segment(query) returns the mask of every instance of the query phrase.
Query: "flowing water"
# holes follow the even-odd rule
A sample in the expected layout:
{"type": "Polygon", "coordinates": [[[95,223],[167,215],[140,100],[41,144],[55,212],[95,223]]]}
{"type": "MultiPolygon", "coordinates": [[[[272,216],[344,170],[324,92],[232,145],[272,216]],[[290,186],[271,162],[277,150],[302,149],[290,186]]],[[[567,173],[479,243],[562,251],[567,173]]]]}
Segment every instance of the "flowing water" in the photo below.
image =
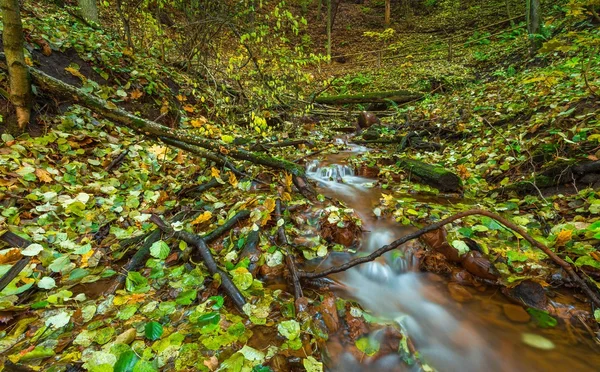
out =
{"type": "MultiPolygon", "coordinates": [[[[335,279],[348,287],[343,296],[355,298],[364,309],[379,317],[399,325],[410,338],[428,366],[440,371],[583,371],[600,370],[600,350],[588,334],[580,328],[560,326],[554,329],[540,329],[530,322],[525,324],[514,323],[507,319],[502,310],[509,301],[495,288],[488,288],[480,292],[471,288],[466,288],[474,297],[466,303],[455,302],[448,292],[448,281],[436,275],[418,272],[416,259],[411,253],[412,245],[408,244],[402,249],[403,255],[387,253],[383,259],[364,264],[337,275],[335,279]],[[553,350],[542,350],[522,343],[523,334],[540,335],[554,344],[553,350]]],[[[354,146],[348,151],[329,156],[323,161],[313,161],[307,165],[307,175],[317,182],[318,190],[324,195],[342,200],[360,216],[365,231],[359,251],[369,253],[401,237],[410,230],[389,219],[375,217],[372,211],[381,196],[381,190],[374,186],[374,180],[356,176],[352,168],[344,163],[351,154],[367,151],[364,147],[354,146]]],[[[401,371],[418,370],[422,367],[415,363],[412,367],[404,363],[399,353],[392,353],[380,358],[357,358],[355,353],[343,352],[339,355],[332,356],[328,368],[335,371],[401,371]]],[[[319,266],[332,265],[350,259],[350,254],[337,254],[319,266]]],[[[384,333],[376,330],[369,336],[380,340],[384,333]]]]}

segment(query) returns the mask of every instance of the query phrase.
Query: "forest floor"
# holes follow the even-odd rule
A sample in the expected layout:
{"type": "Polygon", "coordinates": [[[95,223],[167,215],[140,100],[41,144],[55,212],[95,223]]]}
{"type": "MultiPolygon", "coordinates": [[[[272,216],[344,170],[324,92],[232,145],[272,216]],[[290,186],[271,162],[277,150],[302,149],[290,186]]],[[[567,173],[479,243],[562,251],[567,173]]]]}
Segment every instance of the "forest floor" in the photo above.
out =
{"type": "MultiPolygon", "coordinates": [[[[354,207],[319,194],[312,202],[296,192],[290,174],[247,163],[240,166],[246,177],[142,135],[77,104],[75,100],[39,90],[32,133],[15,138],[3,133],[0,151],[0,233],[11,232],[28,241],[23,250],[6,244],[0,252],[0,274],[4,275],[17,261],[28,260],[23,270],[2,290],[0,300],[0,356],[5,369],[12,363],[36,370],[54,371],[67,370],[115,371],[196,370],[321,370],[332,341],[359,360],[400,353],[406,363],[428,363],[415,350],[402,329],[378,318],[351,297],[333,295],[327,286],[339,287],[339,283],[303,281],[303,297],[294,298],[286,256],[305,269],[336,252],[351,252],[360,247],[362,221],[354,208],[377,220],[391,219],[399,227],[420,227],[475,207],[501,214],[568,262],[597,292],[600,275],[600,208],[598,159],[600,155],[600,59],[589,50],[600,37],[597,25],[578,29],[576,33],[560,32],[565,19],[550,17],[547,28],[556,33],[535,58],[528,57],[525,33],[502,24],[491,32],[466,35],[449,61],[447,45],[439,42],[451,27],[426,14],[403,26],[403,19],[394,20],[398,32],[388,42],[401,42],[408,31],[417,45],[438,45],[418,59],[416,46],[404,42],[409,55],[375,70],[372,62],[355,57],[314,70],[315,76],[336,77],[324,95],[406,88],[426,92],[423,100],[382,110],[380,123],[349,138],[337,130],[355,124],[346,112],[368,108],[363,106],[339,109],[315,106],[309,116],[294,118],[262,137],[206,114],[213,97],[195,87],[195,78],[153,59],[132,55],[112,35],[88,28],[53,7],[24,7],[31,66],[131,112],[170,127],[177,125],[230,147],[242,145],[256,151],[288,139],[310,139],[306,144],[268,149],[268,153],[307,166],[313,159],[326,164],[340,157],[380,195],[354,207]],[[160,235],[150,216],[159,214],[175,229],[206,236],[245,210],[243,218],[209,243],[212,253],[248,301],[240,312],[221,286],[222,280],[189,255],[189,244],[168,234],[160,235]],[[397,161],[401,156],[447,169],[460,177],[461,188],[449,194],[419,181],[397,161]],[[369,152],[347,153],[348,141],[368,141],[369,152]],[[433,150],[401,141],[413,132],[420,141],[438,144],[433,150]],[[134,270],[124,269],[143,245],[146,254],[134,270]],[[374,343],[366,334],[385,328],[385,338],[374,343]],[[281,227],[292,244],[288,247],[276,238],[281,227]],[[442,30],[434,33],[423,25],[437,24],[442,30]],[[284,206],[282,216],[275,210],[279,200],[284,206]]],[[[416,248],[424,258],[420,269],[453,278],[445,291],[456,303],[487,289],[500,290],[527,312],[525,327],[540,337],[523,341],[536,351],[551,348],[546,339],[569,332],[578,344],[594,347],[600,311],[592,312],[589,300],[564,269],[521,236],[487,217],[469,216],[448,225],[443,239],[421,239],[416,248]],[[486,271],[449,261],[439,252],[447,248],[466,255],[478,250],[486,261],[486,271]]],[[[378,22],[381,12],[344,4],[338,20],[336,53],[347,54],[376,48],[363,34],[378,22]]],[[[3,120],[12,120],[8,102],[0,97],[3,120]]],[[[492,23],[490,13],[476,24],[466,16],[465,23],[474,27],[492,23]]],[[[324,45],[321,33],[314,35],[315,44],[324,45]]],[[[496,315],[513,318],[515,309],[496,315]]]]}

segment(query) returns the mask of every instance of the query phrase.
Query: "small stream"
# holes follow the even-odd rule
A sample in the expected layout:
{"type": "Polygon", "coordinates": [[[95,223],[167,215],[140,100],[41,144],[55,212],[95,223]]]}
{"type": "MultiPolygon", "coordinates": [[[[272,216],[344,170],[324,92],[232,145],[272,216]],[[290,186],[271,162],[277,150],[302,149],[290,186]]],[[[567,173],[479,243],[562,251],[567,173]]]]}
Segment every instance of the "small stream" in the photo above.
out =
{"type": "MultiPolygon", "coordinates": [[[[439,371],[583,371],[600,370],[600,350],[584,331],[563,325],[550,329],[542,329],[530,323],[514,323],[507,318],[502,309],[510,302],[495,288],[486,288],[482,291],[463,286],[472,295],[472,299],[459,303],[449,295],[449,280],[433,274],[418,272],[418,262],[411,253],[412,244],[406,243],[401,256],[390,251],[380,260],[365,264],[336,275],[335,279],[349,288],[340,294],[355,299],[372,314],[400,326],[409,337],[427,365],[439,371]],[[522,343],[523,334],[541,335],[554,344],[553,350],[542,350],[522,343]]],[[[341,200],[362,219],[364,233],[358,252],[367,254],[405,235],[411,228],[401,226],[391,218],[376,218],[372,211],[381,196],[381,189],[373,186],[375,180],[356,176],[352,168],[345,164],[346,159],[353,154],[368,151],[365,147],[350,145],[350,150],[327,156],[323,161],[313,161],[307,165],[307,176],[316,181],[319,193],[341,200]]],[[[340,340],[333,339],[330,344],[330,354],[328,369],[334,371],[414,371],[422,369],[417,363],[410,367],[403,361],[399,353],[390,353],[382,357],[358,357],[339,346],[340,340]]],[[[351,258],[349,253],[335,253],[319,267],[343,262],[351,258]]],[[[381,340],[383,332],[375,331],[369,336],[381,340]]],[[[440,197],[439,203],[448,203],[440,197]]]]}

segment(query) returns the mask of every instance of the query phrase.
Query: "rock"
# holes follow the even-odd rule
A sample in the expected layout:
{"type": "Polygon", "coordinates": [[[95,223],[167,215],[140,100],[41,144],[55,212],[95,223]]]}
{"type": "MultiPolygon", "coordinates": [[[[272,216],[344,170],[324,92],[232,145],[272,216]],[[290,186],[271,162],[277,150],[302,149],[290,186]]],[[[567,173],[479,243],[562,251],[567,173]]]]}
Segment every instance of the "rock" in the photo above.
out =
{"type": "Polygon", "coordinates": [[[377,127],[372,127],[362,133],[362,138],[365,140],[375,140],[379,139],[381,135],[377,127]]]}
{"type": "Polygon", "coordinates": [[[548,300],[544,288],[538,283],[530,280],[526,280],[511,288],[503,288],[502,291],[507,297],[516,303],[539,309],[546,309],[548,305],[548,300]]]}
{"type": "Polygon", "coordinates": [[[514,322],[519,323],[526,323],[530,321],[531,317],[521,306],[510,304],[504,304],[502,308],[505,315],[508,319],[514,322]]]}
{"type": "Polygon", "coordinates": [[[462,303],[470,301],[473,299],[473,295],[464,287],[459,284],[450,282],[448,285],[448,289],[452,298],[456,301],[462,303]]]}
{"type": "Polygon", "coordinates": [[[359,115],[358,117],[357,124],[359,130],[368,128],[375,124],[379,124],[380,122],[378,118],[372,113],[366,111],[362,111],[359,115]]]}
{"type": "Polygon", "coordinates": [[[498,279],[495,268],[487,258],[483,257],[483,255],[476,251],[471,251],[462,257],[462,264],[463,268],[473,275],[477,277],[494,281],[498,279]]]}
{"type": "Polygon", "coordinates": [[[431,249],[444,255],[446,259],[452,262],[460,262],[461,260],[459,253],[457,249],[449,245],[447,241],[447,233],[446,229],[442,227],[442,228],[424,234],[420,237],[421,241],[428,245],[431,249]]]}
{"type": "Polygon", "coordinates": [[[339,326],[339,319],[335,302],[335,297],[331,293],[327,293],[319,307],[319,311],[323,318],[325,324],[330,333],[334,333],[338,330],[339,326]]]}

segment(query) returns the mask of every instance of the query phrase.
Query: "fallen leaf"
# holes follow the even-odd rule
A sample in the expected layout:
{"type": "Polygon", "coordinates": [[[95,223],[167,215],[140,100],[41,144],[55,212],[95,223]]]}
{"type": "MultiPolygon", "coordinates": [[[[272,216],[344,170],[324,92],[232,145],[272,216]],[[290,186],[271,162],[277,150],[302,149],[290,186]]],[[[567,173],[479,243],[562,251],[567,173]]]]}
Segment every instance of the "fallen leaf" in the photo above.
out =
{"type": "Polygon", "coordinates": [[[563,246],[572,239],[572,231],[570,230],[563,230],[558,234],[556,242],[556,246],[563,246]]]}
{"type": "Polygon", "coordinates": [[[212,217],[212,213],[209,211],[205,211],[204,213],[200,215],[195,219],[191,223],[191,225],[196,225],[201,224],[211,219],[212,217]]]}
{"type": "Polygon", "coordinates": [[[37,178],[43,182],[48,183],[52,182],[53,180],[49,172],[43,169],[39,168],[38,167],[35,171],[35,176],[36,174],[37,178]]]}

